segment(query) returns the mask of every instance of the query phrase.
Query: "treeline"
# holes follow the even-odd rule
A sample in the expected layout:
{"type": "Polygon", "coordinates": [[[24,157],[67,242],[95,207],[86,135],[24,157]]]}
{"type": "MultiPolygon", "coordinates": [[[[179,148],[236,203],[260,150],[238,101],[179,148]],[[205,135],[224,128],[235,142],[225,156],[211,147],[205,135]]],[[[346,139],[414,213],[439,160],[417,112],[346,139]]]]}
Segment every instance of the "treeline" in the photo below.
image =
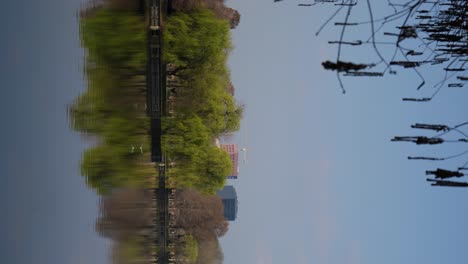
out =
{"type": "Polygon", "coordinates": [[[206,8],[211,10],[217,18],[222,19],[228,21],[231,29],[233,29],[237,27],[240,21],[240,15],[238,11],[234,9],[228,7],[224,5],[224,0],[172,0],[172,6],[176,11],[189,12],[202,8],[206,8]]]}
{"type": "MultiPolygon", "coordinates": [[[[100,234],[114,240],[113,263],[131,263],[151,260],[149,253],[157,250],[148,238],[154,216],[154,202],[143,189],[155,188],[155,166],[150,161],[149,122],[146,112],[146,25],[141,1],[109,0],[92,2],[81,14],[81,40],[86,51],[85,72],[88,83],[88,90],[77,98],[69,109],[71,126],[93,140],[95,144],[83,153],[81,165],[82,174],[88,185],[104,196],[101,211],[96,227],[100,234]]],[[[202,4],[193,8],[176,8],[164,24],[164,58],[168,66],[168,80],[170,115],[163,123],[164,128],[163,147],[171,161],[169,182],[174,188],[188,187],[192,189],[178,190],[175,201],[176,227],[180,236],[176,244],[176,252],[187,263],[222,263],[223,257],[217,238],[225,234],[228,225],[223,216],[223,208],[220,198],[211,194],[224,186],[226,176],[232,171],[230,159],[226,152],[216,147],[215,140],[219,135],[239,129],[242,110],[233,97],[234,90],[226,63],[231,46],[229,30],[232,26],[232,21],[222,17],[209,5],[202,4]]]]}
{"type": "MultiPolygon", "coordinates": [[[[221,134],[239,130],[243,110],[234,98],[234,88],[231,82],[227,61],[229,53],[232,48],[230,33],[233,23],[231,18],[222,15],[222,10],[227,10],[222,1],[172,1],[174,10],[163,26],[163,60],[168,65],[167,72],[168,110],[169,115],[163,124],[163,149],[173,166],[169,171],[171,184],[190,188],[176,193],[174,217],[178,226],[197,242],[197,250],[187,250],[194,247],[194,243],[185,243],[186,250],[178,253],[186,256],[191,255],[197,264],[217,264],[223,262],[223,255],[217,238],[227,233],[228,224],[223,215],[223,205],[219,197],[211,195],[200,195],[199,191],[204,194],[213,194],[224,186],[227,177],[233,170],[229,155],[215,145],[215,141],[221,134]]],[[[238,24],[239,15],[234,25],[238,24]]]]}
{"type": "Polygon", "coordinates": [[[187,256],[191,260],[186,263],[207,264],[221,264],[223,261],[223,254],[217,238],[223,236],[228,230],[228,223],[223,216],[223,204],[219,197],[212,195],[204,195],[193,189],[187,189],[176,192],[175,197],[174,215],[175,221],[175,231],[185,235],[181,243],[177,243],[176,255],[181,256],[187,256]]]}
{"type": "MultiPolygon", "coordinates": [[[[155,205],[152,199],[153,191],[141,189],[123,189],[114,191],[111,195],[103,197],[101,201],[100,216],[96,222],[96,229],[99,234],[113,241],[112,259],[114,264],[139,263],[150,263],[153,255],[158,249],[154,242],[158,237],[154,227],[155,205]]],[[[223,262],[223,255],[217,238],[227,233],[228,224],[223,217],[223,206],[219,197],[202,195],[198,191],[191,189],[177,191],[174,197],[175,205],[173,210],[174,226],[170,229],[173,234],[171,240],[176,243],[174,248],[176,263],[219,264],[223,262]]]]}
{"type": "MultiPolygon", "coordinates": [[[[163,121],[164,132],[163,147],[173,165],[168,174],[170,186],[178,188],[195,188],[206,194],[213,194],[224,186],[226,176],[233,170],[228,154],[217,147],[214,143],[219,135],[239,130],[242,108],[236,102],[233,96],[234,91],[226,64],[229,52],[232,47],[230,36],[230,21],[226,18],[219,18],[214,10],[222,8],[202,1],[197,5],[176,5],[180,10],[175,9],[163,25],[163,57],[168,66],[168,77],[169,103],[171,116],[163,121]]],[[[131,5],[122,0],[112,0],[95,6],[83,13],[82,32],[83,43],[88,51],[87,75],[91,85],[88,93],[80,97],[72,109],[74,112],[75,126],[79,131],[84,121],[89,122],[89,109],[93,109],[92,119],[105,118],[114,121],[112,128],[104,122],[88,124],[84,130],[104,136],[104,144],[86,152],[83,159],[83,174],[87,176],[90,184],[101,193],[137,179],[142,179],[142,175],[135,176],[124,168],[136,171],[134,166],[128,166],[120,157],[131,158],[123,154],[130,149],[130,153],[135,154],[148,151],[148,138],[133,139],[128,134],[138,129],[142,135],[148,131],[148,121],[131,114],[142,115],[144,106],[146,49],[145,21],[139,5],[131,5]],[[123,155],[112,156],[114,149],[107,143],[106,135],[118,133],[120,149],[116,152],[123,155]],[[113,132],[103,133],[95,129],[91,125],[98,125],[113,132]],[[124,131],[114,126],[124,126],[130,128],[124,131]],[[139,114],[128,107],[138,107],[139,114]],[[102,169],[106,164],[115,169],[102,169]],[[112,98],[122,102],[111,103],[112,98]],[[119,103],[127,104],[121,108],[119,103]],[[113,81],[106,81],[107,77],[113,81]]]]}
{"type": "Polygon", "coordinates": [[[192,187],[208,194],[213,194],[224,186],[226,176],[233,171],[232,164],[227,153],[219,148],[213,143],[221,134],[239,130],[242,113],[242,107],[238,105],[234,98],[229,70],[226,65],[229,52],[232,47],[228,20],[218,18],[209,8],[199,7],[189,11],[176,11],[168,19],[164,27],[163,59],[168,63],[168,83],[170,116],[164,123],[163,149],[175,166],[170,172],[171,178],[176,186],[192,187]]]}

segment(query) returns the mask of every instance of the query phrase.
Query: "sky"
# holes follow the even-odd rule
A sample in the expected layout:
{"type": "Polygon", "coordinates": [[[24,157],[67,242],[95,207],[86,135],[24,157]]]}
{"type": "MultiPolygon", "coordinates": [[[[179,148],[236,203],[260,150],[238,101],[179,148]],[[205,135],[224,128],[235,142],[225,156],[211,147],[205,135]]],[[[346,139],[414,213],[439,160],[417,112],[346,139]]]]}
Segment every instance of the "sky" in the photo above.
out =
{"type": "Polygon", "coordinates": [[[1,213],[0,222],[0,264],[11,264],[33,263],[42,264],[56,264],[108,263],[108,251],[110,243],[97,235],[94,230],[95,220],[98,213],[98,196],[87,187],[84,179],[79,172],[80,155],[89,144],[76,133],[69,130],[67,116],[67,105],[86,88],[82,70],[84,53],[80,46],[76,13],[80,5],[80,0],[53,0],[37,1],[28,0],[24,1],[0,1],[0,29],[3,37],[0,42],[1,60],[0,64],[1,118],[2,122],[1,131],[0,202],[1,213]]]}
{"type": "MultiPolygon", "coordinates": [[[[228,0],[227,4],[241,12],[241,23],[232,33],[235,48],[229,62],[237,99],[246,106],[242,131],[234,141],[248,148],[247,163],[240,167],[239,179],[230,181],[237,189],[239,204],[238,219],[230,224],[230,231],[222,240],[226,264],[247,263],[259,264],[284,263],[352,263],[466,263],[465,246],[468,241],[465,228],[468,215],[462,202],[468,195],[465,189],[442,188],[430,187],[425,181],[424,170],[442,167],[454,168],[465,162],[467,157],[443,164],[409,161],[406,156],[434,156],[436,152],[443,156],[461,152],[466,149],[458,144],[447,147],[427,146],[390,142],[391,137],[423,134],[424,131],[412,131],[409,126],[415,122],[458,124],[467,121],[466,90],[444,90],[429,104],[403,103],[401,97],[423,97],[431,93],[432,87],[427,84],[419,94],[414,90],[420,83],[414,73],[401,71],[397,75],[379,79],[344,79],[347,95],[341,94],[335,74],[323,70],[320,63],[327,59],[336,60],[336,47],[327,45],[327,40],[337,40],[337,29],[327,28],[317,37],[314,33],[335,9],[324,6],[297,8],[298,1],[288,0],[274,4],[272,0],[228,0]]],[[[369,49],[349,52],[359,61],[371,61],[376,55],[369,49]]],[[[429,72],[428,81],[443,78],[441,72],[429,72]]],[[[357,19],[366,20],[366,14],[357,12],[357,19]]],[[[379,1],[372,1],[375,9],[383,7],[379,1]]]]}
{"type": "MultiPolygon", "coordinates": [[[[466,263],[464,251],[468,239],[465,228],[468,216],[461,201],[467,198],[467,190],[430,187],[425,181],[424,170],[438,167],[435,163],[407,161],[407,155],[430,155],[436,152],[451,154],[463,150],[454,145],[444,148],[389,142],[394,135],[415,135],[408,127],[415,122],[458,124],[465,121],[467,90],[444,91],[431,104],[411,104],[400,101],[402,96],[414,96],[418,78],[405,72],[382,79],[345,79],[347,94],[341,95],[335,75],[322,69],[319,62],[335,56],[334,47],[327,46],[327,41],[336,38],[336,30],[325,31],[318,38],[313,34],[333,10],[325,7],[297,8],[297,1],[289,0],[274,4],[269,0],[228,0],[227,4],[241,12],[241,23],[232,33],[235,47],[229,62],[238,100],[246,106],[243,127],[246,137],[239,135],[236,140],[248,148],[248,163],[241,166],[239,180],[229,180],[236,187],[239,198],[238,219],[230,224],[230,232],[221,240],[227,264],[282,264],[286,263],[353,264],[466,263]]],[[[77,134],[69,130],[65,107],[85,89],[82,71],[83,51],[80,47],[76,14],[82,0],[3,1],[0,6],[0,27],[2,34],[0,71],[2,135],[0,202],[2,213],[0,224],[0,259],[2,264],[32,263],[44,264],[65,263],[109,263],[109,242],[94,233],[94,222],[98,213],[98,198],[79,174],[79,157],[88,144],[77,134]]],[[[363,60],[371,60],[371,50],[362,50],[353,55],[363,60]]],[[[433,73],[433,78],[441,78],[440,73],[433,73]]],[[[453,167],[465,161],[455,160],[453,167]]]]}

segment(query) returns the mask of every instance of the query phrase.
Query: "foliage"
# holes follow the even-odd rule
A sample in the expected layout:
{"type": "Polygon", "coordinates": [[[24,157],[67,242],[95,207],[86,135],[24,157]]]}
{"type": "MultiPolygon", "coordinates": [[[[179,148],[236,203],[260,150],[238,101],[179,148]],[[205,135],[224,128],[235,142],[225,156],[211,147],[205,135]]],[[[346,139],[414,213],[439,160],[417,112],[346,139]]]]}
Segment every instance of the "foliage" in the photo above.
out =
{"type": "Polygon", "coordinates": [[[224,235],[228,229],[228,224],[223,215],[224,210],[222,202],[218,196],[212,195],[204,195],[193,189],[185,189],[176,193],[176,214],[175,216],[176,226],[181,227],[196,238],[198,242],[206,240],[215,239],[224,235]]]}
{"type": "Polygon", "coordinates": [[[175,115],[163,121],[164,128],[163,149],[167,154],[170,160],[177,163],[170,173],[176,186],[196,188],[204,193],[212,194],[224,185],[226,176],[232,171],[232,165],[227,153],[213,146],[214,139],[221,134],[238,130],[243,110],[236,102],[231,94],[232,86],[227,65],[227,57],[232,46],[230,38],[229,26],[227,21],[217,18],[212,11],[205,8],[198,8],[188,12],[177,12],[168,19],[165,27],[163,57],[172,66],[168,74],[176,79],[178,83],[177,87],[167,87],[176,93],[175,100],[175,115]]]}
{"type": "Polygon", "coordinates": [[[202,9],[198,11],[189,13],[177,13],[169,17],[166,25],[164,39],[164,49],[165,60],[179,67],[187,67],[192,69],[197,68],[201,68],[217,59],[225,59],[226,55],[226,51],[230,48],[230,39],[229,28],[226,21],[215,18],[213,13],[206,9],[202,9]]]}
{"type": "Polygon", "coordinates": [[[219,241],[216,239],[212,239],[208,240],[203,240],[199,243],[198,258],[196,264],[222,264],[223,262],[224,256],[220,244],[219,246],[219,241]]]}
{"type": "MultiPolygon", "coordinates": [[[[83,44],[87,51],[85,69],[88,80],[88,90],[77,98],[69,110],[73,128],[96,138],[96,144],[82,154],[81,171],[88,184],[100,194],[105,194],[101,204],[102,214],[95,226],[101,235],[115,240],[114,260],[118,263],[131,263],[141,258],[146,246],[143,238],[151,221],[151,215],[146,207],[150,198],[140,190],[123,190],[129,187],[148,187],[148,179],[155,175],[154,166],[149,163],[149,123],[144,107],[146,102],[144,73],[146,60],[144,20],[139,14],[127,11],[135,6],[120,0],[112,0],[110,5],[103,5],[82,17],[81,28],[83,44]]],[[[227,176],[233,169],[228,153],[214,146],[214,138],[222,133],[239,129],[242,110],[227,89],[230,85],[229,72],[226,66],[227,56],[231,47],[228,22],[217,18],[209,9],[183,14],[176,14],[167,26],[168,35],[164,57],[177,65],[179,74],[183,81],[183,87],[178,96],[177,115],[163,121],[163,149],[175,164],[169,175],[177,187],[192,187],[197,190],[181,191],[182,196],[190,200],[189,205],[180,206],[179,215],[185,219],[178,224],[190,235],[185,236],[183,254],[193,263],[202,259],[222,260],[217,238],[227,232],[228,224],[224,219],[222,203],[218,197],[202,195],[213,194],[224,185],[227,176]],[[199,253],[206,248],[210,253],[199,253]]],[[[216,263],[208,260],[204,263],[216,263]]]]}
{"type": "Polygon", "coordinates": [[[203,192],[212,194],[218,189],[222,188],[225,182],[225,178],[233,168],[228,154],[224,151],[212,145],[209,129],[203,125],[201,118],[195,116],[181,120],[173,120],[169,119],[164,123],[167,128],[164,132],[163,139],[163,149],[171,160],[176,160],[177,164],[175,168],[171,169],[170,175],[174,177],[176,181],[176,185],[180,187],[194,187],[203,192]]]}
{"type": "Polygon", "coordinates": [[[177,75],[181,88],[177,89],[176,108],[179,115],[196,114],[202,118],[205,125],[210,129],[213,135],[238,130],[243,107],[238,106],[230,92],[231,83],[227,66],[227,56],[232,47],[230,37],[228,24],[224,21],[216,18],[210,10],[202,9],[189,13],[177,13],[169,18],[165,30],[164,47],[164,57],[175,69],[167,74],[177,75]]]}
{"type": "Polygon", "coordinates": [[[186,237],[185,235],[184,243],[185,243],[183,255],[189,259],[190,263],[195,263],[198,257],[198,243],[196,239],[192,236],[191,235],[187,235],[186,237]]]}
{"type": "Polygon", "coordinates": [[[238,11],[228,7],[226,7],[223,0],[173,0],[172,3],[173,8],[178,11],[189,12],[202,8],[207,8],[211,10],[215,14],[217,18],[225,20],[229,22],[231,29],[236,28],[240,21],[240,15],[238,11]]]}

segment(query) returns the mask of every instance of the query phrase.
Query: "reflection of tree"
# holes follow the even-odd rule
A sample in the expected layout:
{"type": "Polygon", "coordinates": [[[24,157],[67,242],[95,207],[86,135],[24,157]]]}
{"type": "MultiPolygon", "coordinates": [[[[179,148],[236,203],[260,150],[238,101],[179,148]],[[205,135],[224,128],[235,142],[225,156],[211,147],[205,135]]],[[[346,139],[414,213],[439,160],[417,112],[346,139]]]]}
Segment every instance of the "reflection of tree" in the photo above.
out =
{"type": "Polygon", "coordinates": [[[153,248],[151,239],[149,239],[154,223],[155,204],[151,199],[151,193],[154,191],[139,189],[120,189],[107,196],[102,196],[100,207],[100,216],[96,221],[96,229],[99,234],[113,240],[112,255],[112,263],[116,264],[133,263],[150,263],[151,253],[153,248]]]}
{"type": "MultiPolygon", "coordinates": [[[[99,234],[112,240],[114,244],[112,249],[113,263],[149,263],[152,258],[151,252],[155,252],[155,243],[158,234],[154,232],[155,224],[154,219],[155,215],[154,190],[132,189],[121,189],[113,191],[110,195],[102,197],[100,205],[100,215],[96,222],[96,229],[99,234]]],[[[223,204],[218,196],[205,196],[194,190],[178,190],[174,198],[175,203],[170,211],[175,220],[172,230],[176,235],[170,237],[171,243],[175,244],[176,263],[189,263],[220,264],[223,260],[223,255],[217,238],[227,233],[228,224],[223,215],[223,204]]]]}
{"type": "MultiPolygon", "coordinates": [[[[101,205],[101,214],[96,223],[96,229],[101,235],[113,240],[113,263],[149,263],[156,255],[156,222],[155,199],[140,189],[125,189],[132,187],[153,187],[155,168],[149,161],[149,123],[146,114],[146,83],[145,79],[146,53],[146,35],[143,14],[135,12],[136,1],[114,0],[97,1],[87,10],[82,12],[81,31],[82,42],[87,51],[85,71],[88,82],[88,90],[78,98],[69,109],[72,127],[78,131],[96,136],[97,144],[83,153],[81,167],[82,174],[86,177],[87,184],[104,196],[101,205]]],[[[173,32],[182,31],[182,35],[167,33],[168,39],[173,41],[167,49],[174,48],[165,55],[173,55],[174,69],[170,71],[171,76],[178,79],[181,85],[169,87],[170,91],[177,96],[177,113],[164,121],[166,150],[170,155],[177,186],[192,187],[204,193],[213,193],[224,184],[226,175],[232,170],[229,155],[214,146],[213,138],[222,133],[239,129],[242,107],[238,106],[232,96],[233,90],[226,63],[230,45],[229,26],[237,25],[239,18],[237,11],[223,7],[214,14],[206,8],[197,9],[174,17],[172,27],[173,32]],[[183,26],[188,26],[190,30],[183,32],[183,26]]],[[[171,235],[171,245],[175,244],[181,259],[194,263],[197,258],[200,263],[222,263],[222,255],[217,239],[227,231],[227,223],[224,219],[222,203],[216,196],[204,196],[194,190],[180,191],[180,197],[189,199],[188,206],[177,208],[178,228],[171,235]]],[[[169,22],[166,28],[171,29],[169,22]]]]}
{"type": "MultiPolygon", "coordinates": [[[[149,160],[149,124],[145,110],[146,97],[144,93],[145,89],[146,37],[143,16],[123,8],[110,8],[103,2],[93,8],[92,12],[84,12],[81,23],[81,32],[82,42],[87,51],[85,70],[88,81],[88,90],[77,99],[69,109],[73,128],[79,131],[96,135],[99,139],[98,145],[88,150],[83,154],[81,170],[89,185],[102,194],[111,193],[113,189],[129,186],[140,186],[144,183],[149,181],[148,177],[156,171],[144,160],[149,160]]],[[[119,1],[110,1],[110,6],[114,6],[119,1]]]]}
{"type": "Polygon", "coordinates": [[[146,58],[145,52],[146,48],[145,43],[146,35],[144,30],[143,17],[132,12],[106,8],[100,8],[95,11],[93,15],[82,20],[81,29],[83,45],[88,48],[88,60],[98,63],[99,66],[106,65],[110,66],[114,69],[139,70],[144,69],[146,58]]]}
{"type": "Polygon", "coordinates": [[[151,197],[148,192],[140,189],[123,189],[113,192],[111,195],[102,197],[101,201],[100,216],[96,223],[96,229],[100,235],[113,239],[126,239],[131,236],[141,234],[141,230],[150,226],[152,220],[151,213],[151,197]]]}

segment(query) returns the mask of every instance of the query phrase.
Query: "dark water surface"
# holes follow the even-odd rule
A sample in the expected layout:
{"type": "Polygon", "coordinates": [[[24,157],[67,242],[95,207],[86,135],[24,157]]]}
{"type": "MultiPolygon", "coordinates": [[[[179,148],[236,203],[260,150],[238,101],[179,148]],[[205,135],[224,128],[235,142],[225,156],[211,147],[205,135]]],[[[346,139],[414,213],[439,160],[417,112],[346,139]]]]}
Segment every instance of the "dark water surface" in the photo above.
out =
{"type": "Polygon", "coordinates": [[[3,235],[0,243],[0,264],[33,263],[108,263],[110,242],[95,233],[95,222],[98,214],[99,198],[94,191],[87,188],[84,180],[80,175],[79,165],[81,154],[89,142],[77,133],[70,130],[67,115],[67,105],[85,89],[82,69],[84,52],[80,45],[78,20],[76,13],[79,9],[82,1],[78,0],[63,1],[59,0],[29,1],[2,1],[0,12],[2,39],[0,46],[2,54],[0,86],[1,90],[2,150],[0,155],[2,184],[0,185],[1,207],[0,233],[3,235]]]}

